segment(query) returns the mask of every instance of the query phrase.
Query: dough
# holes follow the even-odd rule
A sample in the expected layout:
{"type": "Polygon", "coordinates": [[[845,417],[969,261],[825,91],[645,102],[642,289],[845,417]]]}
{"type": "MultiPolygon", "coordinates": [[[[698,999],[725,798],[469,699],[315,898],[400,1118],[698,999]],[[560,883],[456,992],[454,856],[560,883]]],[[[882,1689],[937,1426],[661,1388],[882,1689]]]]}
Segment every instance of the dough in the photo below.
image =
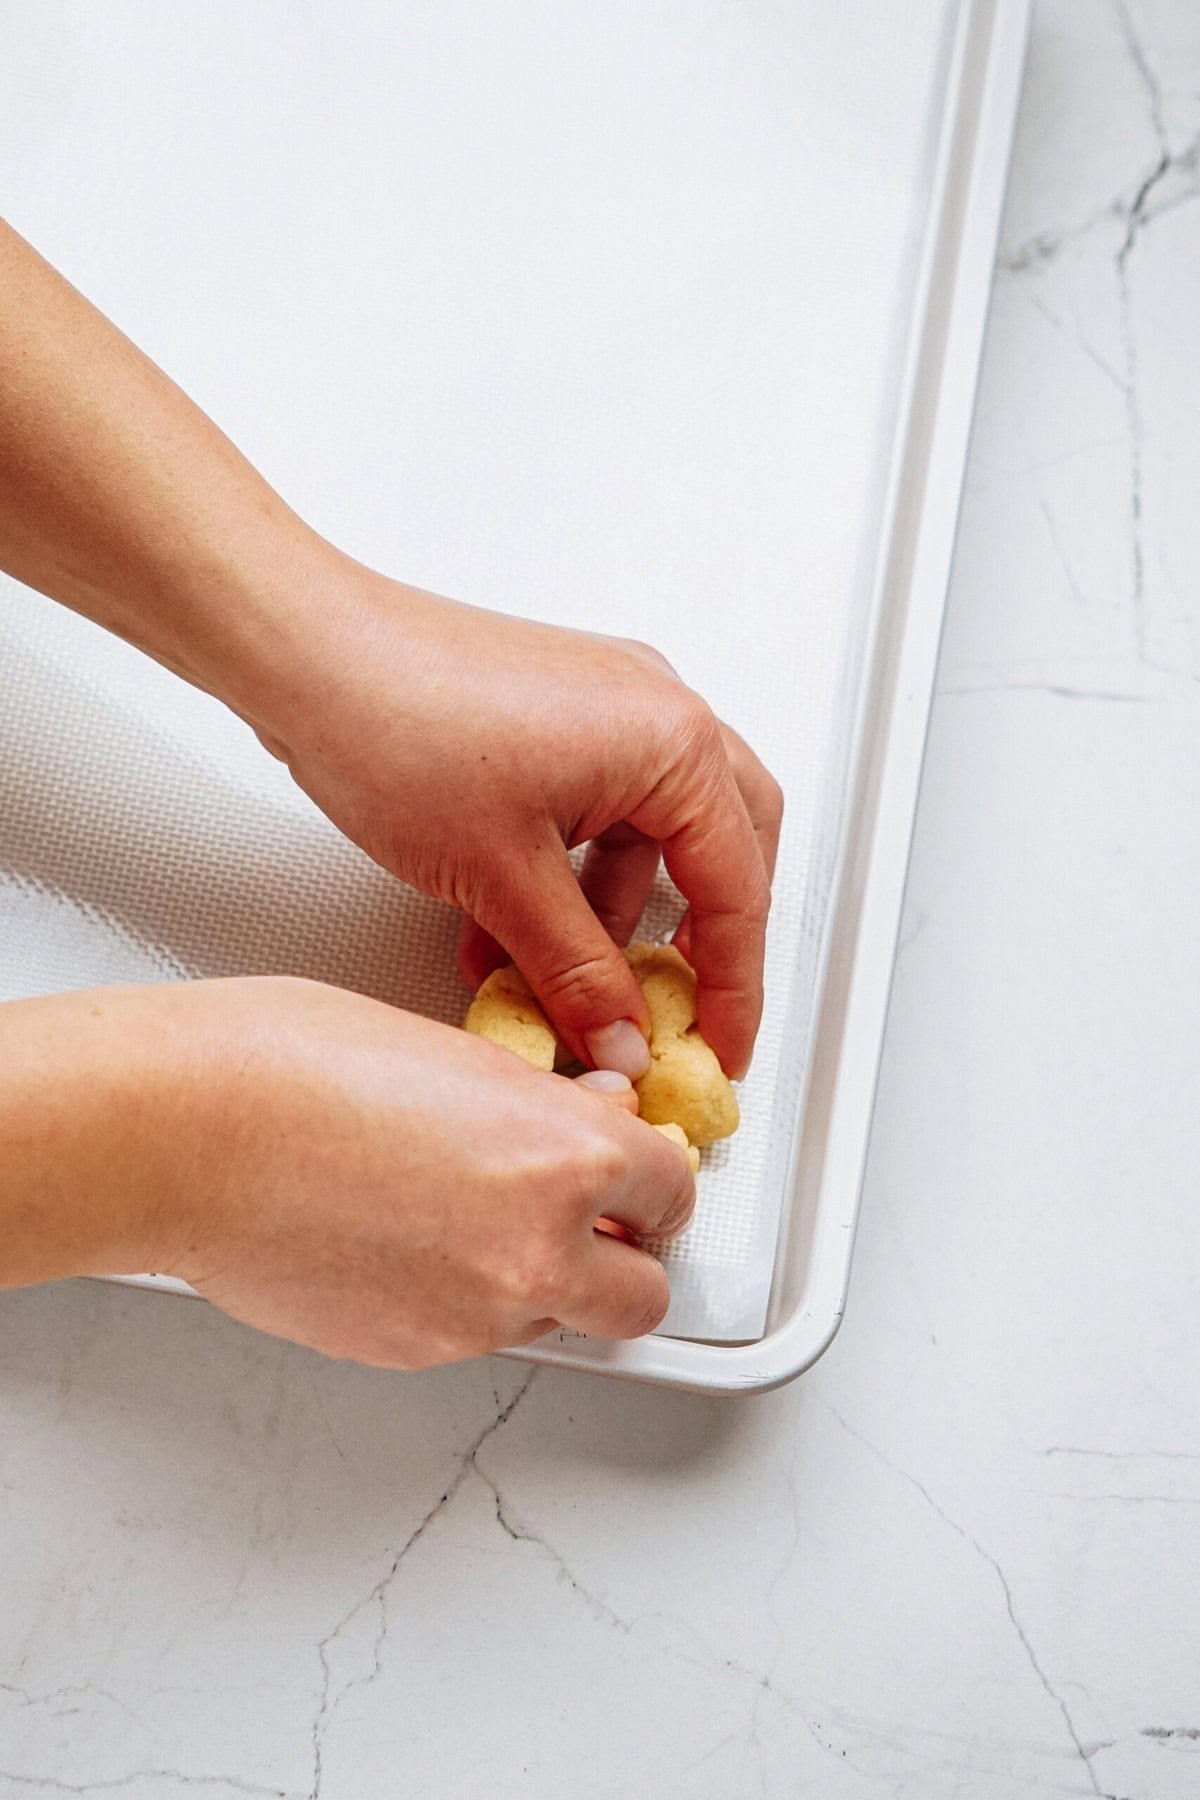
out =
{"type": "MultiPolygon", "coordinates": [[[[637,943],[625,952],[649,1008],[651,1067],[636,1085],[641,1117],[687,1150],[694,1173],[699,1167],[698,1147],[731,1135],[739,1125],[739,1110],[735,1095],[715,1055],[696,1028],[696,976],[675,947],[637,943]]],[[[553,1071],[560,1046],[554,1031],[519,971],[512,964],[491,974],[481,986],[464,1020],[465,1029],[511,1050],[538,1069],[553,1071]]]]}
{"type": "Polygon", "coordinates": [[[550,1072],[555,1066],[557,1037],[518,969],[512,964],[492,972],[480,987],[464,1021],[464,1029],[509,1049],[533,1066],[550,1072]]]}
{"type": "Polygon", "coordinates": [[[696,974],[673,946],[636,943],[625,953],[646,999],[651,1018],[651,1068],[636,1085],[641,1116],[651,1124],[677,1123],[693,1145],[704,1145],[731,1135],[739,1126],[738,1102],[715,1054],[696,1029],[696,974]]]}

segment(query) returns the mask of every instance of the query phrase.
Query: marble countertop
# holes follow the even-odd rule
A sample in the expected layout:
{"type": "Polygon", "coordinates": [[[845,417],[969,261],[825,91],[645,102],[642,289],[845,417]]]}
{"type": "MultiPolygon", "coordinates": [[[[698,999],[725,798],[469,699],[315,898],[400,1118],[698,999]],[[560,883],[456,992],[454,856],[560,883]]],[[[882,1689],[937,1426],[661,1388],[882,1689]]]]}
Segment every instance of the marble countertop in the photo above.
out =
{"type": "Polygon", "coordinates": [[[1200,20],[1192,0],[1046,1],[1038,7],[992,315],[849,1308],[841,1335],[813,1372],[756,1401],[706,1400],[498,1361],[409,1378],[335,1365],[243,1330],[199,1304],[85,1283],[7,1296],[0,1305],[0,1795],[121,1795],[133,1800],[518,1796],[986,1800],[1069,1794],[1176,1800],[1200,1793],[1200,1265],[1196,819],[1200,818],[1200,20]]]}

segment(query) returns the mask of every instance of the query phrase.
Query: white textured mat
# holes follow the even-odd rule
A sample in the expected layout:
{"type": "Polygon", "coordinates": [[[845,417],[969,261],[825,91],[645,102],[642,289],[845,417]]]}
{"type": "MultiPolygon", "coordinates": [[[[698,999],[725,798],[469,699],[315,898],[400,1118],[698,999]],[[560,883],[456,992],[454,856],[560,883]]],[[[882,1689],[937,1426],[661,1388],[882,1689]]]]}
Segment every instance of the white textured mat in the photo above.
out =
{"type": "MultiPolygon", "coordinates": [[[[770,943],[766,1016],[737,1139],[706,1154],[697,1225],[671,1256],[674,1333],[735,1339],[761,1331],[825,927],[882,484],[937,123],[951,9],[940,4],[706,3],[316,3],[0,0],[0,209],[200,401],[314,525],[358,556],[407,580],[494,608],[651,639],[747,738],[784,782],[789,808],[770,943]]],[[[230,714],[125,647],[9,582],[0,614],[0,996],[106,982],[284,970],[318,976],[456,1022],[466,1001],[453,972],[454,917],[394,883],[338,837],[230,714]]],[[[665,887],[648,924],[673,920],[665,887]]]]}

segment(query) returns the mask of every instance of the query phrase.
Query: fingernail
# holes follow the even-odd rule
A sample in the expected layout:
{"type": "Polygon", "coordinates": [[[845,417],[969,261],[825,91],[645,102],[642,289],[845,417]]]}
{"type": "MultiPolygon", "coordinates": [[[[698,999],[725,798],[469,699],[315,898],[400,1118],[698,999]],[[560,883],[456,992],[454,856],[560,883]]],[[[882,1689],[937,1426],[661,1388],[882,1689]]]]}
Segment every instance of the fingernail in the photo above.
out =
{"type": "Polygon", "coordinates": [[[618,1071],[634,1082],[645,1074],[650,1064],[650,1054],[645,1040],[632,1020],[622,1019],[590,1033],[585,1040],[588,1053],[598,1070],[618,1071]]]}
{"type": "Polygon", "coordinates": [[[577,1078],[577,1084],[596,1091],[613,1093],[631,1091],[632,1084],[628,1076],[615,1069],[600,1068],[585,1073],[577,1078]]]}

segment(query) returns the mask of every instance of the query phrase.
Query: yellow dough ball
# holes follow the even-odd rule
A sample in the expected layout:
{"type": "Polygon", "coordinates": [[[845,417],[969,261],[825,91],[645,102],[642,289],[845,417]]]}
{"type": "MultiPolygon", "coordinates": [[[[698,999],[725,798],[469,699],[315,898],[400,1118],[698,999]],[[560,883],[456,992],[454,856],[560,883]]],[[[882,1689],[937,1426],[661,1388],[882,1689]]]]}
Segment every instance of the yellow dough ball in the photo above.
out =
{"type": "Polygon", "coordinates": [[[714,1053],[696,1028],[696,977],[691,967],[673,946],[640,943],[630,946],[625,954],[645,997],[651,1019],[650,1049],[651,1067],[636,1085],[641,1117],[653,1125],[677,1124],[692,1145],[704,1145],[734,1134],[740,1121],[737,1099],[714,1053]]]}
{"type": "Polygon", "coordinates": [[[654,1129],[687,1152],[690,1166],[693,1174],[698,1173],[700,1164],[699,1150],[689,1142],[686,1134],[680,1126],[672,1122],[653,1125],[654,1129]]]}
{"type": "Polygon", "coordinates": [[[492,972],[481,985],[463,1021],[465,1030],[507,1048],[533,1066],[546,1071],[553,1071],[557,1046],[556,1034],[519,971],[513,964],[492,972]]]}
{"type": "MultiPolygon", "coordinates": [[[[641,1117],[686,1150],[694,1173],[700,1165],[698,1147],[729,1136],[739,1127],[739,1110],[735,1095],[715,1055],[696,1028],[696,976],[675,947],[637,943],[624,953],[647,1001],[651,1024],[649,1045],[651,1064],[647,1074],[635,1084],[641,1117]]],[[[517,967],[508,964],[485,979],[467,1013],[464,1029],[505,1047],[539,1070],[552,1071],[563,1049],[554,1030],[517,967]]]]}

